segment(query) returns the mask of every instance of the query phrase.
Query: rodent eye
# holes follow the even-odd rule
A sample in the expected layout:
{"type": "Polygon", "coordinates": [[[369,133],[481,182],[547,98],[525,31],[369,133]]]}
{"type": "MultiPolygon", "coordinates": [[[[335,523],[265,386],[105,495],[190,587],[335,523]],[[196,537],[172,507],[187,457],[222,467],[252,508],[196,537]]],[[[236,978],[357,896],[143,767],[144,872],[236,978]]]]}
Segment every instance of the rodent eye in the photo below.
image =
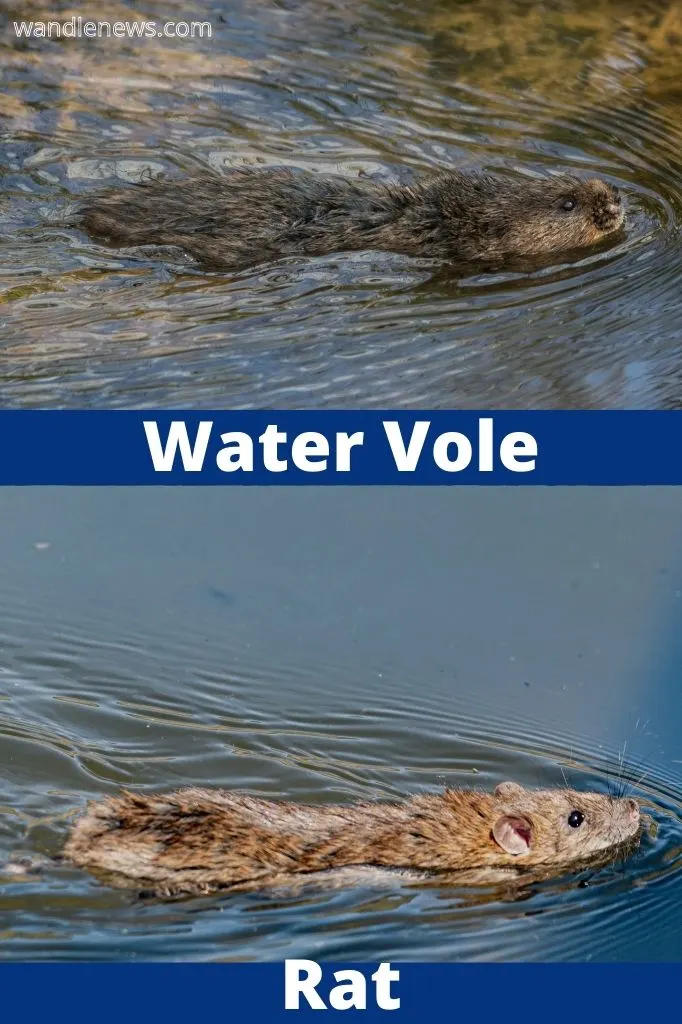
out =
{"type": "Polygon", "coordinates": [[[568,825],[572,828],[577,828],[584,822],[585,816],[581,811],[577,810],[573,810],[568,817],[568,825]]]}
{"type": "Polygon", "coordinates": [[[567,198],[562,201],[561,205],[561,209],[566,212],[570,212],[574,209],[576,205],[576,201],[571,198],[567,198]]]}

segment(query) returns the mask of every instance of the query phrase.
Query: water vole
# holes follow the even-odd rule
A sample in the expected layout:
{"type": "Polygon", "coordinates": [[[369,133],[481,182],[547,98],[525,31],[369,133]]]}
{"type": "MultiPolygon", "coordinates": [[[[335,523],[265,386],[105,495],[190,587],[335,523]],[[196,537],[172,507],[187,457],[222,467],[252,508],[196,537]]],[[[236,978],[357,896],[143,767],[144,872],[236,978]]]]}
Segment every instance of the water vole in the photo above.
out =
{"type": "Polygon", "coordinates": [[[114,884],[146,889],[161,895],[204,893],[221,889],[240,891],[264,888],[341,869],[369,867],[427,873],[496,868],[541,867],[554,874],[630,843],[640,830],[640,810],[636,800],[568,790],[531,790],[506,781],[491,793],[451,789],[439,794],[415,796],[396,803],[365,803],[321,806],[272,801],[228,791],[193,788],[157,795],[126,792],[91,804],[74,825],[64,849],[64,857],[76,865],[115,879],[114,884]]]}
{"type": "Polygon", "coordinates": [[[514,178],[449,170],[422,179],[411,185],[381,184],[359,178],[325,177],[311,172],[283,169],[236,169],[225,175],[205,172],[185,179],[154,179],[85,199],[79,214],[80,223],[92,236],[118,246],[167,245],[179,247],[207,266],[235,270],[285,256],[315,256],[347,251],[379,250],[464,263],[497,262],[513,258],[546,257],[589,247],[621,228],[625,217],[617,188],[598,179],[583,180],[569,175],[541,178],[514,178]]]}

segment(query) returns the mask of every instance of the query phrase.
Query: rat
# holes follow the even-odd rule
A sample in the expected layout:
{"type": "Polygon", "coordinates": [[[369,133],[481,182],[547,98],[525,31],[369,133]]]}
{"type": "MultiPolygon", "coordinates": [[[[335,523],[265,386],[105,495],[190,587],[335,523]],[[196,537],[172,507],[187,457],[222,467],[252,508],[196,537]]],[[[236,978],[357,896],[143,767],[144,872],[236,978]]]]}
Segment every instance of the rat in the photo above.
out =
{"type": "Polygon", "coordinates": [[[158,795],[125,791],[92,803],[74,825],[64,847],[63,860],[89,870],[113,884],[163,896],[201,894],[219,890],[250,891],[337,874],[342,885],[372,869],[409,873],[411,877],[448,876],[459,872],[467,883],[488,882],[495,870],[541,869],[545,875],[559,874],[576,865],[614,855],[636,842],[640,829],[640,807],[635,799],[562,789],[529,789],[512,782],[503,782],[492,793],[450,788],[439,794],[421,794],[396,802],[313,805],[264,799],[229,790],[189,788],[158,795]]]}

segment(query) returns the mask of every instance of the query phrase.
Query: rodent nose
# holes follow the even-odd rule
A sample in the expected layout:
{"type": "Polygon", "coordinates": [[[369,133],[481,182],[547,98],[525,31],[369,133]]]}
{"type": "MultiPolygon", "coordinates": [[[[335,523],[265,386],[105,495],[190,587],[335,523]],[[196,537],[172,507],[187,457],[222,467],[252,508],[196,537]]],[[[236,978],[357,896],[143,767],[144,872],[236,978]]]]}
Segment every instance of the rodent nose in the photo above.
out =
{"type": "Polygon", "coordinates": [[[640,815],[640,809],[638,804],[635,800],[631,798],[627,798],[625,802],[627,807],[630,820],[634,822],[638,820],[640,815]]]}

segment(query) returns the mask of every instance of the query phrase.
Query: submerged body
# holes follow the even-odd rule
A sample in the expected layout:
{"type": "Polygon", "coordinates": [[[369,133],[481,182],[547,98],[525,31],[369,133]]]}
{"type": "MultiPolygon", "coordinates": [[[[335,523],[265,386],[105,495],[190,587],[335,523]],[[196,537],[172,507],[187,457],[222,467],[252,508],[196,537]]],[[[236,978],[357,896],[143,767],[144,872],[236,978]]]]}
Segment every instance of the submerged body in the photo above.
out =
{"type": "Polygon", "coordinates": [[[118,246],[177,246],[207,266],[236,270],[286,256],[316,256],[342,252],[379,250],[464,263],[543,257],[580,250],[599,242],[620,229],[625,220],[620,197],[616,188],[598,179],[583,180],[567,175],[544,178],[513,178],[448,170],[405,186],[284,169],[235,169],[225,175],[206,172],[186,179],[154,179],[85,199],[80,212],[80,223],[94,237],[118,246]]]}
{"type": "Polygon", "coordinates": [[[353,880],[353,873],[370,868],[424,875],[462,872],[467,884],[490,881],[490,869],[543,869],[544,873],[558,874],[575,864],[616,852],[635,840],[640,828],[640,810],[635,800],[567,790],[531,790],[505,782],[492,793],[448,789],[441,794],[415,796],[400,802],[318,806],[266,800],[224,790],[190,789],[159,795],[125,793],[93,803],[75,824],[64,848],[65,859],[104,877],[113,884],[149,890],[160,895],[195,894],[221,890],[244,891],[286,885],[337,873],[342,883],[353,880]]]}

